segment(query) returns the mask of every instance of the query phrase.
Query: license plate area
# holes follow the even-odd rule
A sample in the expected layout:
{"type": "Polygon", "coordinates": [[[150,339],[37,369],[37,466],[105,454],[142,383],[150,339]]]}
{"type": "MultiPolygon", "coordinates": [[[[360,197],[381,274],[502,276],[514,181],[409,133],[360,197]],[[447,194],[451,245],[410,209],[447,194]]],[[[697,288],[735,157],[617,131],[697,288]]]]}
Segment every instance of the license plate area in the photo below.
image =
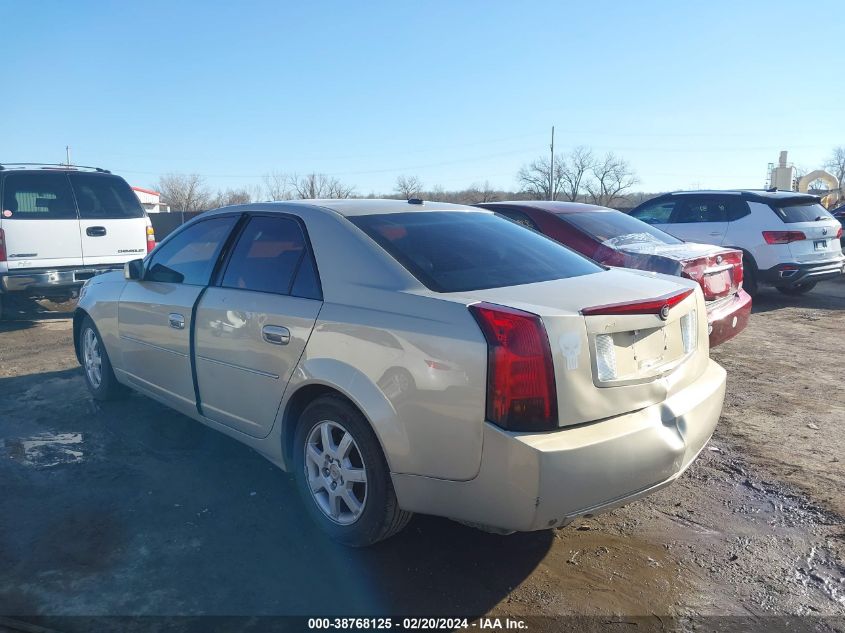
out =
{"type": "Polygon", "coordinates": [[[713,299],[721,297],[729,293],[732,286],[732,280],[731,271],[727,269],[721,271],[709,274],[705,273],[704,281],[705,299],[713,299]]]}
{"type": "Polygon", "coordinates": [[[824,240],[815,240],[814,243],[814,249],[817,251],[823,251],[827,249],[827,247],[828,243],[826,239],[824,240]]]}
{"type": "Polygon", "coordinates": [[[85,281],[94,277],[95,273],[92,271],[81,271],[79,272],[74,272],[74,281],[85,281]]]}

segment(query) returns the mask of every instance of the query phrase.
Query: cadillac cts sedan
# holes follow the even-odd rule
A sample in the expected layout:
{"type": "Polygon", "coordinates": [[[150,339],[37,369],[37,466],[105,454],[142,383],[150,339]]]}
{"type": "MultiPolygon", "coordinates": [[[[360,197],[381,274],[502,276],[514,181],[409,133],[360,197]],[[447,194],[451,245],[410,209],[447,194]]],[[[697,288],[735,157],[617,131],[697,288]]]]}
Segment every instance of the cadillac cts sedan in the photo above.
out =
{"type": "Polygon", "coordinates": [[[353,546],[369,545],[399,532],[414,512],[438,515],[499,532],[547,529],[637,498],[673,482],[695,458],[715,429],[725,394],[725,371],[709,358],[704,296],[694,280],[603,267],[551,240],[484,209],[418,201],[343,200],[251,204],[203,214],[170,235],[147,257],[127,263],[123,272],[101,274],[85,283],[74,319],[75,346],[90,391],[98,400],[119,397],[130,387],[248,445],[294,476],[306,511],[332,538],[353,546]]]}
{"type": "Polygon", "coordinates": [[[743,254],[740,250],[682,241],[642,221],[615,210],[600,206],[570,202],[519,201],[488,203],[479,205],[540,232],[603,264],[683,276],[695,280],[701,285],[705,298],[710,346],[714,347],[734,337],[746,327],[751,312],[752,300],[743,288],[743,254]]]}

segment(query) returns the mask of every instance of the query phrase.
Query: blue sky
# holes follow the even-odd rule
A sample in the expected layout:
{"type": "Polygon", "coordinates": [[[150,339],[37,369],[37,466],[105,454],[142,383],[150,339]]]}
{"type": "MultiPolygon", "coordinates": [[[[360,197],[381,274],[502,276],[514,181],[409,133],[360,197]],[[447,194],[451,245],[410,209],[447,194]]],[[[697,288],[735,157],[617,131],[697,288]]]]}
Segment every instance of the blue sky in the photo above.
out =
{"type": "Polygon", "coordinates": [[[839,0],[819,1],[807,15],[793,2],[409,2],[50,2],[0,0],[3,90],[0,94],[0,161],[63,161],[65,145],[71,145],[73,162],[108,167],[136,185],[151,186],[164,172],[198,172],[216,189],[256,184],[267,171],[325,172],[356,186],[357,193],[390,192],[398,174],[417,175],[425,185],[454,189],[489,180],[495,187],[514,188],[516,171],[524,163],[547,152],[549,129],[554,124],[559,150],[581,144],[623,155],[637,171],[644,192],[695,187],[760,187],[780,149],[789,149],[792,162],[809,169],[819,167],[835,146],[845,144],[845,83],[842,79],[843,13],[839,0]]]}

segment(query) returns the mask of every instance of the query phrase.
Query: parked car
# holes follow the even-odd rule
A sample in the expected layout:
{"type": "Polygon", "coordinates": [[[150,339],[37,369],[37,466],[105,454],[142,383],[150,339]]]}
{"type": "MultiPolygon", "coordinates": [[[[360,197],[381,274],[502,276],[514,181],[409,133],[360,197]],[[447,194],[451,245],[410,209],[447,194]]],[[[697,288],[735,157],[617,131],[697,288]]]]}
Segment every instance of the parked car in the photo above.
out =
{"type": "Polygon", "coordinates": [[[658,229],[618,211],[595,205],[565,202],[518,201],[512,202],[482,203],[476,206],[488,209],[540,232],[594,260],[606,265],[644,270],[690,278],[701,284],[706,303],[710,347],[715,346],[733,337],[745,328],[751,311],[751,298],[742,288],[743,276],[742,251],[702,244],[686,243],[658,229]]]}
{"type": "MultiPolygon", "coordinates": [[[[845,228],[845,205],[844,205],[831,210],[831,215],[836,219],[837,219],[842,227],[845,228]]],[[[844,251],[845,249],[845,235],[840,235],[840,244],[844,251]]]]}
{"type": "Polygon", "coordinates": [[[0,299],[0,316],[9,295],[62,300],[74,296],[85,281],[97,274],[121,268],[125,262],[142,256],[155,246],[155,238],[149,220],[130,186],[121,178],[103,169],[82,167],[0,164],[0,299]]]}
{"type": "Polygon", "coordinates": [[[753,297],[759,285],[769,285],[788,295],[800,295],[812,290],[818,281],[838,277],[845,269],[845,260],[839,242],[843,229],[819,203],[819,198],[813,195],[781,191],[736,190],[732,191],[691,191],[666,194],[645,202],[631,211],[632,216],[685,240],[739,248],[744,252],[744,287],[753,297]]]}
{"type": "Polygon", "coordinates": [[[242,205],[203,214],[171,234],[148,257],[127,263],[124,271],[95,276],[83,287],[73,325],[75,346],[89,389],[97,400],[118,397],[128,386],[245,443],[285,470],[293,471],[308,514],[332,537],[351,546],[368,545],[398,532],[415,512],[438,515],[505,532],[547,529],[638,498],[671,483],[687,468],[711,436],[720,414],[725,391],[725,371],[709,358],[703,292],[693,280],[603,267],[545,237],[480,208],[418,201],[336,200],[242,205]],[[400,389],[384,375],[392,367],[414,377],[400,389]]]}

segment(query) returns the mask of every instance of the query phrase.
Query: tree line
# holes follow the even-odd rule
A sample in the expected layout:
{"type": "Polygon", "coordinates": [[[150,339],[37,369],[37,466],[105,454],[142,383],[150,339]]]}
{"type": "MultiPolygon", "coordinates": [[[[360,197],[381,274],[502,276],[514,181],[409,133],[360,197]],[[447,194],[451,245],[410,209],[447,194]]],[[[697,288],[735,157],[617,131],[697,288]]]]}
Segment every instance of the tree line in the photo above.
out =
{"type": "MultiPolygon", "coordinates": [[[[271,172],[264,175],[260,185],[213,191],[201,175],[172,173],[162,176],[154,186],[161,194],[162,202],[175,211],[198,211],[255,201],[277,201],[320,198],[324,199],[385,197],[400,199],[420,198],[428,200],[465,204],[520,199],[576,201],[617,208],[632,207],[653,195],[632,190],[639,180],[634,169],[627,160],[611,152],[601,155],[584,146],[578,146],[568,152],[539,158],[524,165],[517,171],[516,180],[519,186],[516,191],[495,189],[489,182],[475,183],[465,189],[447,190],[437,185],[427,188],[419,178],[413,175],[399,175],[390,194],[358,194],[355,188],[330,175],[314,172],[306,174],[271,172]]],[[[824,166],[843,183],[845,179],[845,145],[834,149],[824,166]]]]}

